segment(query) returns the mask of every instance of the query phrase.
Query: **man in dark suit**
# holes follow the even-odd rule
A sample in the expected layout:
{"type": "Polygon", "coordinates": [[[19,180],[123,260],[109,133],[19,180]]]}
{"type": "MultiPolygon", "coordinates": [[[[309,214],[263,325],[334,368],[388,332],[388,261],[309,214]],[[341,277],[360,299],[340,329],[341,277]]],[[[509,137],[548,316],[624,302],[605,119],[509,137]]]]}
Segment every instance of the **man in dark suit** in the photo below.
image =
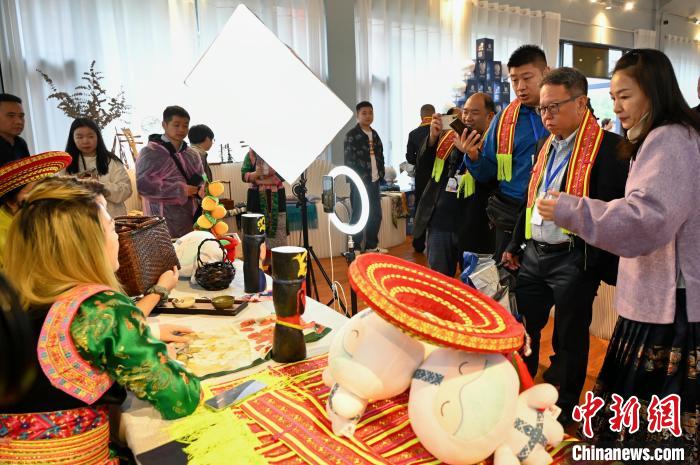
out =
{"type": "MultiPolygon", "coordinates": [[[[428,136],[432,119],[432,115],[436,113],[433,104],[424,104],[420,110],[421,121],[420,125],[409,133],[407,145],[406,158],[408,163],[415,166],[417,163],[417,157],[419,150],[428,136]]],[[[414,217],[417,209],[423,192],[428,182],[430,176],[430,172],[426,170],[418,170],[418,166],[414,169],[415,183],[414,217]]],[[[417,236],[414,233],[413,240],[413,246],[415,251],[421,253],[425,248],[425,235],[417,236]]]]}
{"type": "Polygon", "coordinates": [[[551,135],[538,141],[536,162],[529,183],[524,211],[519,217],[512,241],[502,256],[507,267],[519,269],[516,288],[517,305],[525,320],[526,329],[532,340],[532,354],[525,360],[533,377],[537,372],[539,363],[540,333],[548,320],[551,307],[555,306],[553,345],[555,355],[548,379],[559,386],[558,406],[563,410],[559,420],[565,425],[571,422],[572,408],[577,405],[585,381],[589,347],[589,328],[592,317],[592,306],[601,280],[615,284],[618,258],[602,250],[593,247],[549,221],[544,221],[534,207],[537,199],[545,197],[550,190],[565,191],[573,195],[586,196],[606,201],[623,197],[628,167],[617,156],[617,148],[621,140],[616,134],[602,130],[588,107],[586,76],[572,68],[559,68],[546,75],[541,84],[539,107],[535,109],[541,116],[544,125],[551,135]],[[524,242],[525,246],[522,258],[519,253],[524,242]]]}
{"type": "MultiPolygon", "coordinates": [[[[415,235],[428,233],[428,263],[430,268],[451,277],[454,277],[462,251],[489,252],[493,251],[493,240],[486,244],[493,235],[489,232],[485,210],[485,202],[494,186],[476,182],[466,170],[463,160],[463,153],[454,147],[454,141],[460,136],[450,128],[443,128],[440,115],[436,114],[430,127],[430,133],[418,154],[417,169],[426,170],[431,174],[416,212],[414,231],[415,235]]],[[[482,134],[486,131],[494,115],[495,107],[492,98],[483,92],[472,95],[465,103],[461,122],[482,134]]]]}

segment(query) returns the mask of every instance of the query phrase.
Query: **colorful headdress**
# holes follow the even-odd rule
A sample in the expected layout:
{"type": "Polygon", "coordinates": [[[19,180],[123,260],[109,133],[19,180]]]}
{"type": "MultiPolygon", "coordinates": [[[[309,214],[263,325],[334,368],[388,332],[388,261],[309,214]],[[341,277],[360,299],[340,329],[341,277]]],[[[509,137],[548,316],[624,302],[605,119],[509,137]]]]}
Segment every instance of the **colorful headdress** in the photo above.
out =
{"type": "Polygon", "coordinates": [[[421,339],[440,346],[469,351],[508,353],[519,349],[524,343],[524,327],[507,311],[494,300],[455,279],[416,264],[391,256],[380,254],[363,254],[352,263],[349,270],[349,279],[353,288],[380,316],[405,331],[421,339]]]}

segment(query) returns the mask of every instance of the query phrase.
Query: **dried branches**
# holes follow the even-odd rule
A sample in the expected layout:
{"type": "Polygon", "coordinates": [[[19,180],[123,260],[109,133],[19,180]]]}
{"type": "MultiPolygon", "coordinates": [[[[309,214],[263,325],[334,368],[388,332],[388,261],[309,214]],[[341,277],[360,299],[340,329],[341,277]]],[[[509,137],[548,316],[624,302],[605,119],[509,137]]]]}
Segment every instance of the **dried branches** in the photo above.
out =
{"type": "Polygon", "coordinates": [[[88,71],[84,72],[81,78],[85,83],[77,86],[72,94],[57,89],[52,79],[45,73],[39,69],[37,70],[51,88],[52,92],[46,100],[55,99],[59,101],[57,108],[70,118],[89,118],[95,121],[100,128],[104,129],[109,123],[127,113],[130,108],[126,103],[123,89],[115,97],[109,97],[101,82],[103,74],[95,69],[95,61],[93,60],[88,71]]]}

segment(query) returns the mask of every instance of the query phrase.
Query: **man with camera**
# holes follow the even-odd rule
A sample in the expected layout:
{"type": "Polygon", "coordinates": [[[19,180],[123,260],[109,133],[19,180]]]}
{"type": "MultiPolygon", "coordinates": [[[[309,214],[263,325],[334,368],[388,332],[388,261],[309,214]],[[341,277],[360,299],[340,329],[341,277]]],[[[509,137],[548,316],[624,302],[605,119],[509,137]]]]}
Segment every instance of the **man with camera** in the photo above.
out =
{"type": "Polygon", "coordinates": [[[543,220],[534,206],[536,199],[546,197],[551,190],[608,201],[623,197],[627,175],[627,164],[617,157],[617,148],[622,138],[601,128],[588,105],[586,76],[572,68],[558,68],[542,80],[539,105],[536,109],[551,135],[539,141],[536,149],[537,157],[528,186],[525,208],[519,217],[512,241],[503,256],[506,266],[512,269],[519,268],[516,290],[517,305],[524,317],[526,329],[531,338],[532,354],[524,359],[532,376],[538,372],[541,331],[548,321],[551,307],[556,306],[552,344],[555,354],[552,364],[544,375],[546,380],[560,386],[558,405],[563,410],[559,420],[563,424],[570,422],[573,408],[577,404],[585,381],[589,347],[589,328],[592,317],[592,306],[601,279],[614,286],[616,280],[618,257],[589,245],[579,238],[558,227],[551,221],[543,220]],[[526,244],[524,254],[520,259],[522,242],[526,244]]]}
{"type": "Polygon", "coordinates": [[[465,244],[469,239],[482,240],[488,233],[475,225],[478,215],[470,213],[469,207],[475,199],[484,197],[483,192],[488,191],[488,186],[477,183],[465,169],[462,152],[455,148],[455,142],[459,137],[458,132],[466,131],[469,126],[481,134],[487,129],[494,115],[494,102],[488,94],[478,93],[467,99],[460,119],[453,120],[448,116],[437,114],[433,116],[428,137],[419,151],[417,159],[417,170],[427,170],[432,173],[418,205],[414,226],[414,236],[423,235],[427,229],[428,261],[430,268],[454,278],[461,250],[465,250],[465,244]]]}
{"type": "Polygon", "coordinates": [[[149,135],[149,143],[140,151],[140,155],[136,161],[136,181],[138,192],[143,198],[145,214],[165,217],[171,237],[176,238],[192,231],[198,206],[198,199],[203,196],[203,171],[201,158],[183,141],[188,134],[190,116],[184,108],[177,106],[169,106],[164,111],[162,125],[165,133],[149,135]]]}
{"type": "Polygon", "coordinates": [[[499,183],[498,190],[488,199],[487,214],[495,230],[495,252],[494,257],[498,262],[510,240],[521,204],[524,199],[535,155],[535,146],[537,141],[548,134],[534,108],[539,104],[539,84],[549,70],[544,52],[536,45],[524,45],[517,49],[511,56],[507,64],[512,87],[517,97],[493,119],[482,147],[482,137],[476,133],[463,133],[454,145],[465,154],[466,168],[477,181],[488,182],[496,179],[499,183]]]}

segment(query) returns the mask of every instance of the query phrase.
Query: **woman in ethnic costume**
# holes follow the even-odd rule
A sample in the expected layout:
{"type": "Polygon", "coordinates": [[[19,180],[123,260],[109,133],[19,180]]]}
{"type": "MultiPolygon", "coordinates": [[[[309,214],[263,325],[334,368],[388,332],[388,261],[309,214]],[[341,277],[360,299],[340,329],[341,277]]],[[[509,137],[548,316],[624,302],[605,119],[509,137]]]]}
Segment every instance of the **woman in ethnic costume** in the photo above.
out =
{"type": "Polygon", "coordinates": [[[118,266],[118,238],[104,201],[98,202],[96,193],[67,179],[62,187],[56,178],[38,183],[27,197],[10,228],[7,242],[13,244],[5,253],[7,275],[18,292],[31,320],[37,344],[36,377],[24,397],[0,414],[0,463],[101,464],[117,463],[110,456],[109,448],[108,404],[119,404],[124,400],[125,388],[152,404],[166,420],[179,418],[193,413],[200,400],[200,384],[198,379],[168,357],[166,346],[151,335],[142,312],[123,294],[114,273],[118,266]]]}
{"type": "Polygon", "coordinates": [[[596,384],[595,393],[605,401],[606,407],[593,418],[594,438],[599,441],[634,441],[647,446],[683,445],[686,450],[684,463],[697,464],[699,459],[700,427],[700,246],[700,209],[697,205],[700,189],[697,177],[700,170],[700,116],[689,107],[681,93],[670,61],[661,51],[648,49],[628,51],[616,64],[611,82],[611,92],[615,112],[626,130],[629,143],[622,149],[631,159],[625,197],[609,202],[554,193],[553,199],[539,201],[538,206],[543,218],[579,235],[587,242],[620,256],[615,307],[620,315],[596,384]],[[631,435],[624,426],[619,433],[612,432],[608,422],[613,394],[618,394],[626,401],[635,395],[640,402],[638,431],[631,435]],[[658,420],[672,420],[660,402],[672,395],[680,396],[680,418],[658,431],[658,420]]]}
{"type": "Polygon", "coordinates": [[[247,194],[247,212],[252,213],[259,213],[266,216],[266,239],[269,251],[275,247],[287,245],[286,196],[282,178],[251,148],[248,154],[244,159],[241,171],[242,180],[250,184],[247,194]]]}

